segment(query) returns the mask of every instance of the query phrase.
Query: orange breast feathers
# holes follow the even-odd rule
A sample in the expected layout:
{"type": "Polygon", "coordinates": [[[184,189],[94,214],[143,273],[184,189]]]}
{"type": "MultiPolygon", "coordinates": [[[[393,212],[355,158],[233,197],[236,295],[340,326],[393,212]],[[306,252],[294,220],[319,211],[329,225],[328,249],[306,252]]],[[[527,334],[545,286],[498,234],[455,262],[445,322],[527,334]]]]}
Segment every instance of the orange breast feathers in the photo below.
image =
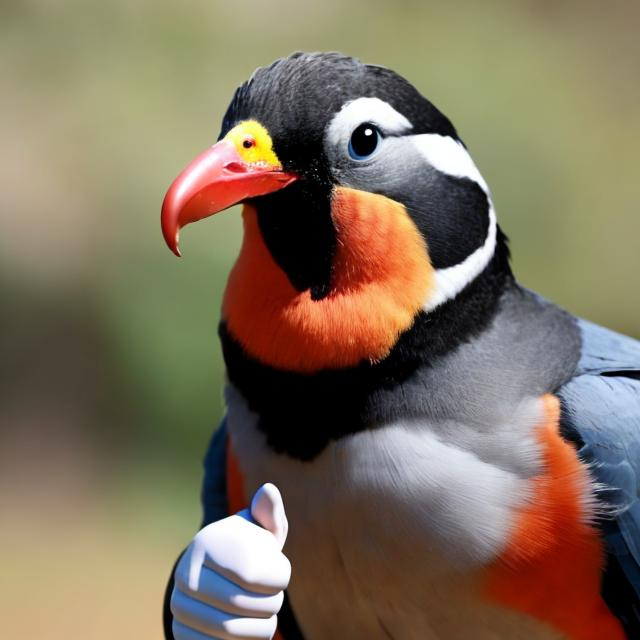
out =
{"type": "Polygon", "coordinates": [[[244,241],[237,261],[230,275],[223,303],[223,316],[231,333],[250,355],[266,364],[282,369],[310,372],[325,368],[342,368],[356,365],[362,361],[377,361],[384,358],[395,344],[400,334],[410,327],[433,287],[434,277],[425,241],[403,205],[385,197],[347,188],[336,188],[332,198],[332,216],[338,238],[330,294],[322,300],[313,301],[309,291],[299,292],[292,286],[284,272],[274,261],[262,238],[255,210],[249,206],[244,207],[244,241]]]}
{"type": "Polygon", "coordinates": [[[626,637],[617,619],[610,612],[599,594],[604,560],[603,546],[597,531],[592,524],[594,503],[587,470],[577,457],[575,449],[559,435],[560,406],[557,397],[548,395],[543,398],[545,405],[545,420],[537,432],[545,466],[544,473],[534,479],[530,504],[520,514],[506,550],[490,570],[485,591],[490,599],[544,621],[574,640],[622,640],[626,637]]]}

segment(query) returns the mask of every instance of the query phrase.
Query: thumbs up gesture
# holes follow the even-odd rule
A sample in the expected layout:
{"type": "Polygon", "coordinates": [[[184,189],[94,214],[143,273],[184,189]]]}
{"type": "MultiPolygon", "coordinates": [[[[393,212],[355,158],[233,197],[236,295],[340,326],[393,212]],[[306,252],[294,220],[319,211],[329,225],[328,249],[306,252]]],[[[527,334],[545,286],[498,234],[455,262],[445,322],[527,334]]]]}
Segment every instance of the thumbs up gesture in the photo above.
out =
{"type": "Polygon", "coordinates": [[[173,615],[173,632],[176,640],[208,640],[212,639],[235,640],[271,639],[276,631],[277,617],[291,573],[291,565],[281,551],[289,529],[280,492],[273,484],[265,484],[254,495],[250,508],[207,526],[198,532],[178,563],[175,573],[175,584],[171,599],[171,611],[173,615]]]}

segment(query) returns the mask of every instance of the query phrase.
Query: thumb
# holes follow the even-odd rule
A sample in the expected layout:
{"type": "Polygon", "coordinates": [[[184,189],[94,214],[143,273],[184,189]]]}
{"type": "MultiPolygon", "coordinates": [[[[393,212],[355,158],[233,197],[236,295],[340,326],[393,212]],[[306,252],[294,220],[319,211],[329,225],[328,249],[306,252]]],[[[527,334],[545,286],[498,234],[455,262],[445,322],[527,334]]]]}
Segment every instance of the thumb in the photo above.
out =
{"type": "Polygon", "coordinates": [[[252,518],[261,526],[269,531],[273,534],[281,549],[284,545],[288,531],[288,523],[281,495],[276,486],[270,483],[266,483],[257,491],[252,500],[250,509],[252,518]]]}

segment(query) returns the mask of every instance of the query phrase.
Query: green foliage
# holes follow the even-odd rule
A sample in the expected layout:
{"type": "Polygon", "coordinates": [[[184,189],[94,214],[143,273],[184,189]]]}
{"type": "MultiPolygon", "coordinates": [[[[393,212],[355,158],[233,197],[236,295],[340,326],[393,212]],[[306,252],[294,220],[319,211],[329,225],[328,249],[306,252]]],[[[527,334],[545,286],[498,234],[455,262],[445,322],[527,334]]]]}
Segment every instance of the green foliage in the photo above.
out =
{"type": "MultiPolygon", "coordinates": [[[[163,245],[158,223],[160,200],[173,177],[195,154],[216,140],[220,118],[235,87],[257,67],[293,50],[337,49],[394,68],[405,75],[452,118],[494,191],[499,218],[512,243],[516,271],[522,281],[578,313],[631,334],[639,334],[640,299],[635,282],[640,264],[636,151],[640,132],[638,66],[639,48],[633,24],[639,10],[631,3],[605,9],[586,3],[460,3],[228,2],[47,2],[35,0],[2,8],[0,47],[4,91],[0,127],[5,147],[1,250],[5,297],[14,296],[13,312],[3,319],[13,355],[8,364],[19,369],[28,343],[46,334],[53,317],[60,327],[50,345],[44,338],[25,368],[43,367],[84,331],[91,335],[84,353],[91,383],[101,389],[74,428],[92,432],[116,456],[125,451],[135,459],[170,459],[193,466],[221,412],[222,364],[215,331],[225,278],[239,245],[240,221],[235,209],[183,232],[184,259],[177,261],[163,245]]],[[[21,387],[23,395],[38,396],[38,387],[26,373],[21,387]]]]}

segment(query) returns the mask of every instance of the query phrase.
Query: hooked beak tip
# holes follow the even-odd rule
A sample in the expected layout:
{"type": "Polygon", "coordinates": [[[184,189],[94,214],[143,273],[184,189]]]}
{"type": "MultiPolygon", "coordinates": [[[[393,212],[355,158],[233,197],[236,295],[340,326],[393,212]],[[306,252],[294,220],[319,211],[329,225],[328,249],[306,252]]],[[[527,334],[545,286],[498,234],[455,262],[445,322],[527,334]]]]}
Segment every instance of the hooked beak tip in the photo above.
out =
{"type": "Polygon", "coordinates": [[[166,245],[177,257],[181,257],[181,254],[179,246],[179,226],[172,224],[170,218],[165,215],[164,206],[163,209],[161,225],[162,234],[166,245]]]}
{"type": "Polygon", "coordinates": [[[163,234],[165,241],[167,245],[174,255],[178,257],[178,258],[182,257],[179,245],[179,230],[175,230],[175,232],[168,234],[163,234]]]}

